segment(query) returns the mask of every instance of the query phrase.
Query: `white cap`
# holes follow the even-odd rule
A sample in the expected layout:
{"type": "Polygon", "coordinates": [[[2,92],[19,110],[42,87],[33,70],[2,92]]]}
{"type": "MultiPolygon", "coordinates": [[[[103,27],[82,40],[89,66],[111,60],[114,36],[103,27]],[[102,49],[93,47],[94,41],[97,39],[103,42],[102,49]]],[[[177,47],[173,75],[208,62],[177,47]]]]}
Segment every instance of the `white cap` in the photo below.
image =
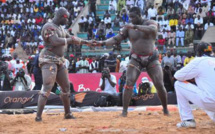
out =
{"type": "Polygon", "coordinates": [[[117,55],[117,58],[121,58],[121,55],[117,55]]]}
{"type": "Polygon", "coordinates": [[[141,83],[145,83],[149,82],[148,78],[147,77],[143,77],[141,81],[143,82],[141,83]]]}

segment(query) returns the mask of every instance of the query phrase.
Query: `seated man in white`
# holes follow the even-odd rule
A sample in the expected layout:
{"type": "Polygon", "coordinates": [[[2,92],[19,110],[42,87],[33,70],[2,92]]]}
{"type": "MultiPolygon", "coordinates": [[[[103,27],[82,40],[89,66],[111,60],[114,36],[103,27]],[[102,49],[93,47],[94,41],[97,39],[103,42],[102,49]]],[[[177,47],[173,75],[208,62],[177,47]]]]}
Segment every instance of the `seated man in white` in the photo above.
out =
{"type": "Polygon", "coordinates": [[[210,56],[212,52],[212,48],[210,44],[204,42],[200,42],[197,47],[196,51],[198,57],[197,57],[184,67],[178,71],[176,72],[174,76],[177,80],[175,83],[175,90],[176,92],[179,111],[180,117],[182,122],[177,124],[177,128],[186,127],[195,128],[196,124],[192,113],[192,110],[189,104],[189,101],[201,108],[206,112],[211,119],[215,122],[215,81],[214,83],[215,77],[215,58],[210,56]]]}

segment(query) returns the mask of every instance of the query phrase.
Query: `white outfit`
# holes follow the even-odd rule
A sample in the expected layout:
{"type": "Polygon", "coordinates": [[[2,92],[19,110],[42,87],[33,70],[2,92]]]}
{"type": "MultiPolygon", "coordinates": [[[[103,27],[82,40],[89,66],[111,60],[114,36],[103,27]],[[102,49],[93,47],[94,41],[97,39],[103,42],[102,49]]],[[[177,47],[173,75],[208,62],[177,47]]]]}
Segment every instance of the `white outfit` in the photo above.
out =
{"type": "Polygon", "coordinates": [[[175,84],[175,88],[176,92],[178,105],[180,116],[182,121],[191,119],[195,119],[194,118],[192,114],[192,110],[189,105],[189,101],[201,108],[204,109],[209,116],[214,122],[215,120],[215,88],[214,90],[215,84],[214,80],[215,78],[215,58],[204,56],[202,57],[197,57],[184,67],[175,73],[174,77],[178,80],[175,84]],[[197,85],[192,84],[184,81],[192,79],[194,78],[197,85]]]}
{"type": "MultiPolygon", "coordinates": [[[[77,62],[76,63],[76,67],[78,68],[79,67],[83,67],[84,66],[89,67],[89,62],[86,60],[81,60],[77,62]]],[[[79,73],[88,73],[88,69],[80,69],[76,72],[79,73]]]]}
{"type": "MultiPolygon", "coordinates": [[[[98,61],[94,61],[93,63],[92,61],[89,67],[89,70],[91,70],[95,68],[99,68],[99,62],[98,61]]],[[[92,73],[97,73],[97,70],[93,70],[92,73]]]]}
{"type": "Polygon", "coordinates": [[[23,78],[19,77],[18,76],[16,83],[15,81],[15,86],[14,91],[26,91],[30,90],[31,83],[32,81],[31,82],[31,77],[27,75],[24,75],[25,78],[27,82],[27,85],[24,81],[23,78]]]}
{"type": "MultiPolygon", "coordinates": [[[[116,87],[117,83],[116,78],[114,75],[110,74],[110,78],[112,82],[116,83],[116,84],[113,88],[106,77],[105,80],[105,84],[104,91],[102,91],[110,94],[115,95],[117,94],[116,87]]],[[[101,77],[100,80],[99,87],[101,87],[103,80],[101,77]]]]}

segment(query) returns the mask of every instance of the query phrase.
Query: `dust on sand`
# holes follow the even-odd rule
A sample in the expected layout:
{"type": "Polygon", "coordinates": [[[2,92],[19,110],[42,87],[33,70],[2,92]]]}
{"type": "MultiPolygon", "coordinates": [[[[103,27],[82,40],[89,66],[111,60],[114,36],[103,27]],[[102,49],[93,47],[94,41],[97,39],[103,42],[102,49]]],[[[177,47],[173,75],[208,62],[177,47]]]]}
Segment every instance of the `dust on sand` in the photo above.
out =
{"type": "Polygon", "coordinates": [[[171,112],[171,117],[163,116],[162,112],[142,112],[134,111],[129,113],[127,118],[119,117],[120,112],[78,112],[80,113],[75,112],[74,115],[77,119],[73,120],[67,120],[63,119],[63,113],[55,114],[48,114],[44,113],[42,122],[34,122],[35,114],[9,115],[0,115],[0,121],[1,119],[0,128],[0,133],[3,134],[65,134],[95,134],[99,133],[112,134],[145,134],[143,133],[164,134],[198,134],[202,133],[207,134],[215,134],[215,125],[209,118],[204,111],[200,110],[193,111],[197,124],[197,129],[177,129],[175,125],[180,121],[178,111],[174,112],[171,112]]]}

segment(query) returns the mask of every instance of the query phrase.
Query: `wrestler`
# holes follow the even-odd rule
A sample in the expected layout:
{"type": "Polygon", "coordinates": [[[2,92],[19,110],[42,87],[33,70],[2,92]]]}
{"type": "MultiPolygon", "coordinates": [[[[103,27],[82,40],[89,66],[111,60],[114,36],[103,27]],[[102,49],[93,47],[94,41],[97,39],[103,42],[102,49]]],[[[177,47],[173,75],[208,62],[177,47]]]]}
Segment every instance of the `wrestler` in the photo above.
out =
{"type": "Polygon", "coordinates": [[[90,42],[81,39],[77,37],[72,36],[67,33],[61,25],[65,25],[68,21],[69,13],[65,8],[61,7],[55,14],[54,18],[51,22],[47,22],[43,27],[41,32],[44,43],[44,48],[41,52],[39,56],[39,65],[42,71],[43,84],[43,88],[41,90],[38,101],[37,115],[36,116],[35,121],[42,121],[42,113],[45,105],[50,94],[51,90],[54,85],[55,81],[56,82],[60,85],[62,92],[60,96],[64,106],[65,113],[64,118],[67,119],[74,119],[74,117],[71,113],[70,108],[70,86],[68,77],[68,73],[66,69],[63,64],[65,60],[64,57],[65,47],[66,49],[68,44],[75,44],[79,45],[84,44],[89,44],[90,42]]]}
{"type": "Polygon", "coordinates": [[[157,90],[159,98],[160,98],[163,108],[164,115],[168,115],[169,113],[167,107],[167,95],[166,90],[164,86],[163,79],[163,74],[161,66],[159,61],[158,60],[158,52],[155,48],[155,44],[157,33],[157,24],[155,21],[144,19],[142,19],[140,9],[137,7],[132,7],[129,12],[129,16],[131,24],[126,25],[120,30],[119,34],[105,41],[95,41],[96,44],[99,45],[101,44],[106,45],[120,44],[122,40],[129,39],[132,45],[131,49],[130,54],[131,57],[129,62],[128,67],[126,74],[126,82],[125,89],[123,93],[123,110],[121,115],[124,117],[128,116],[127,115],[127,110],[130,102],[131,96],[132,98],[133,87],[139,76],[141,72],[142,68],[146,68],[147,72],[152,80],[157,90]]]}

